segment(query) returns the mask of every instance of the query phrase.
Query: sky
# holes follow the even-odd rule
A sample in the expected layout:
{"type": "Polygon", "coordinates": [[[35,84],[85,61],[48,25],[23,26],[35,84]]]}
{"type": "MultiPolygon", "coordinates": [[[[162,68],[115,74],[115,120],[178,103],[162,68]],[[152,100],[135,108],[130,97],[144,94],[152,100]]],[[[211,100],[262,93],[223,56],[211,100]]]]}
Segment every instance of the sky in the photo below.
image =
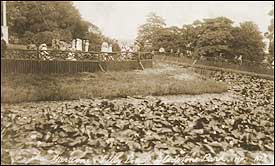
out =
{"type": "Polygon", "coordinates": [[[120,40],[133,40],[137,35],[137,28],[146,22],[146,17],[150,12],[154,12],[165,19],[167,26],[178,26],[180,27],[185,24],[190,24],[195,20],[201,20],[204,18],[212,18],[222,16],[227,17],[234,21],[236,25],[244,21],[253,21],[258,25],[261,32],[266,32],[272,16],[268,16],[268,12],[272,9],[272,5],[274,5],[274,1],[235,1],[237,2],[229,1],[225,2],[219,1],[220,2],[212,1],[108,1],[74,1],[74,5],[78,9],[83,19],[97,25],[106,36],[120,40]]]}

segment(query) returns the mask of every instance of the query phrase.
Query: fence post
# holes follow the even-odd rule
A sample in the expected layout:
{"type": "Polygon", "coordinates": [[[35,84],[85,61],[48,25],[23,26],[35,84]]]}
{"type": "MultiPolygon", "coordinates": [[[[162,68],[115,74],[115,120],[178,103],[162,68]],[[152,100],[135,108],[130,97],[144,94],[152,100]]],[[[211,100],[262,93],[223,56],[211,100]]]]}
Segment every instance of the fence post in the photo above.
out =
{"type": "Polygon", "coordinates": [[[101,62],[99,60],[98,65],[99,67],[102,72],[106,72],[101,65],[101,62]]]}

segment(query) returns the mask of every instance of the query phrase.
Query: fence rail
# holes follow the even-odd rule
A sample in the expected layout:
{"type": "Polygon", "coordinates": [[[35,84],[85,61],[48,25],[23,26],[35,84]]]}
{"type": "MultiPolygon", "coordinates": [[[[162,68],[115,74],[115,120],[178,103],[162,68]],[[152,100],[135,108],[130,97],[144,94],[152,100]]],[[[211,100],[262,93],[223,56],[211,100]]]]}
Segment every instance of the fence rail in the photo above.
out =
{"type": "Polygon", "coordinates": [[[153,55],[149,52],[128,52],[124,53],[118,52],[94,52],[72,51],[50,50],[37,50],[15,49],[7,49],[3,52],[3,54],[1,50],[1,58],[10,59],[21,59],[42,60],[65,60],[86,61],[119,61],[132,60],[136,60],[137,58],[144,59],[152,59],[153,55]]]}
{"type": "MultiPolygon", "coordinates": [[[[198,65],[217,67],[220,68],[237,70],[241,71],[252,72],[260,74],[263,74],[274,75],[274,68],[272,65],[265,63],[256,62],[248,61],[243,61],[243,63],[241,64],[236,63],[232,61],[218,61],[213,58],[209,58],[207,59],[202,60],[197,60],[195,66],[198,65]]],[[[195,60],[189,57],[181,57],[171,56],[167,56],[163,54],[159,54],[155,56],[155,59],[158,59],[172,62],[183,63],[188,65],[192,65],[194,61],[195,60]]]]}
{"type": "MultiPolygon", "coordinates": [[[[244,59],[240,61],[236,59],[230,59],[218,56],[216,57],[212,57],[202,56],[196,60],[201,63],[203,62],[206,63],[219,63],[228,64],[243,65],[260,65],[266,67],[272,67],[271,63],[267,62],[252,61],[244,59]]],[[[188,56],[186,55],[180,56],[180,54],[174,54],[176,53],[170,54],[162,53],[158,53],[158,55],[164,56],[168,58],[173,58],[190,62],[191,60],[193,63],[196,58],[192,56],[188,56]]]]}
{"type": "Polygon", "coordinates": [[[138,53],[130,52],[126,53],[114,52],[110,53],[102,52],[92,52],[70,51],[50,50],[46,50],[46,54],[41,50],[10,49],[5,50],[1,50],[1,73],[67,73],[86,72],[109,71],[130,70],[139,69],[141,68],[140,63],[141,61],[143,68],[148,68],[152,67],[152,59],[153,55],[148,52],[136,52],[138,53]]]}
{"type": "MultiPolygon", "coordinates": [[[[123,71],[140,69],[140,67],[138,63],[139,62],[135,60],[123,61],[108,61],[104,62],[98,61],[68,61],[64,60],[52,61],[30,60],[22,59],[1,59],[1,73],[41,73],[39,74],[46,73],[48,74],[53,73],[59,73],[61,74],[66,73],[89,72],[93,72],[102,71],[102,69],[105,71],[123,71]]],[[[144,68],[151,68],[153,65],[152,60],[148,59],[149,60],[141,60],[141,64],[142,63],[144,68]]]]}

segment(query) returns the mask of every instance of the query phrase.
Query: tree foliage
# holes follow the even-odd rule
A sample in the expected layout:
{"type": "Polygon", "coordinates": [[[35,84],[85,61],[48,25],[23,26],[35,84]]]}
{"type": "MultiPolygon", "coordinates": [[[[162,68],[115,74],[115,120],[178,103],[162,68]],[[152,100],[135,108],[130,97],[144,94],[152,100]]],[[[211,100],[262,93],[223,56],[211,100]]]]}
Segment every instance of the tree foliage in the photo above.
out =
{"type": "MultiPolygon", "coordinates": [[[[59,1],[53,1],[49,2],[45,1],[11,1],[7,3],[7,7],[8,25],[10,29],[10,35],[18,39],[24,39],[21,41],[28,41],[30,37],[34,39],[38,37],[43,38],[51,38],[60,37],[61,40],[67,40],[73,38],[81,38],[85,35],[83,33],[89,24],[81,20],[80,15],[77,9],[75,9],[72,3],[67,1],[63,2],[59,1]]],[[[50,39],[42,39],[42,41],[47,41],[50,39]]],[[[32,42],[37,42],[36,40],[32,42]]]]}
{"type": "Polygon", "coordinates": [[[273,8],[268,14],[270,14],[268,15],[272,17],[270,24],[268,28],[268,33],[267,38],[268,38],[270,43],[269,48],[269,52],[273,60],[274,58],[274,5],[273,8]]]}
{"type": "Polygon", "coordinates": [[[165,21],[162,17],[159,16],[154,13],[149,13],[147,16],[146,23],[142,25],[138,28],[138,35],[137,39],[140,43],[142,46],[142,48],[140,49],[147,50],[148,50],[148,47],[145,47],[145,43],[146,44],[150,46],[155,46],[154,48],[150,48],[155,50],[156,46],[156,41],[158,41],[158,38],[157,40],[160,31],[163,31],[163,28],[166,26],[165,21]]]}
{"type": "Polygon", "coordinates": [[[206,19],[202,22],[197,25],[200,30],[200,35],[199,33],[198,38],[195,47],[199,55],[210,56],[217,56],[220,54],[228,54],[230,51],[229,44],[233,39],[232,33],[231,35],[233,21],[227,18],[223,17],[217,17],[219,18],[210,19],[206,19]]]}
{"type": "Polygon", "coordinates": [[[99,28],[95,25],[82,19],[78,10],[74,6],[72,1],[8,1],[7,4],[7,11],[9,31],[10,35],[11,43],[15,43],[24,44],[33,43],[38,44],[45,43],[50,46],[52,39],[57,39],[69,42],[74,38],[87,39],[91,42],[90,47],[95,51],[99,51],[101,46],[102,41],[107,38],[101,32],[99,28]]]}
{"type": "Polygon", "coordinates": [[[214,57],[222,55],[225,58],[232,59],[236,56],[242,55],[244,59],[249,60],[258,61],[262,59],[264,54],[264,49],[263,36],[254,22],[244,22],[237,26],[233,26],[233,21],[228,18],[224,17],[211,18],[200,20],[195,20],[192,24],[184,25],[181,28],[174,26],[167,28],[163,18],[151,13],[148,17],[145,24],[144,24],[139,28],[137,40],[144,42],[147,41],[152,45],[151,50],[157,50],[162,47],[166,50],[179,50],[183,53],[191,52],[195,56],[199,56],[214,57]]]}
{"type": "Polygon", "coordinates": [[[234,32],[233,33],[234,37],[234,41],[232,43],[233,54],[242,55],[244,59],[248,59],[254,61],[259,61],[263,60],[264,54],[264,49],[265,45],[263,41],[263,37],[257,25],[251,21],[247,21],[240,24],[240,27],[238,27],[234,28],[234,32]]]}

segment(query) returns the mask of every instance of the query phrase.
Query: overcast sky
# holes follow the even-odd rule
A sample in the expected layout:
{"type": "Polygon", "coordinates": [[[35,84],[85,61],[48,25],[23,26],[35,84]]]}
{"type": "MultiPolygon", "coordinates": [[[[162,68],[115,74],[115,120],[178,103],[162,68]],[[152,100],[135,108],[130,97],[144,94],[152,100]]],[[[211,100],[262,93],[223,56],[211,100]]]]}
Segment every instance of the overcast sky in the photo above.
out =
{"type": "Polygon", "coordinates": [[[145,22],[147,14],[151,12],[155,12],[166,20],[166,24],[169,26],[175,25],[180,27],[184,24],[191,24],[195,19],[211,18],[221,16],[225,16],[233,20],[237,24],[244,21],[252,21],[257,24],[262,32],[266,32],[267,28],[270,23],[271,18],[268,14],[274,4],[274,1],[254,1],[246,2],[248,1],[226,2],[217,2],[213,1],[203,2],[187,1],[183,2],[175,1],[164,1],[137,1],[133,2],[117,1],[89,1],[75,1],[74,4],[78,8],[83,19],[91,22],[99,27],[106,36],[118,39],[134,39],[137,34],[137,27],[145,22]]]}

